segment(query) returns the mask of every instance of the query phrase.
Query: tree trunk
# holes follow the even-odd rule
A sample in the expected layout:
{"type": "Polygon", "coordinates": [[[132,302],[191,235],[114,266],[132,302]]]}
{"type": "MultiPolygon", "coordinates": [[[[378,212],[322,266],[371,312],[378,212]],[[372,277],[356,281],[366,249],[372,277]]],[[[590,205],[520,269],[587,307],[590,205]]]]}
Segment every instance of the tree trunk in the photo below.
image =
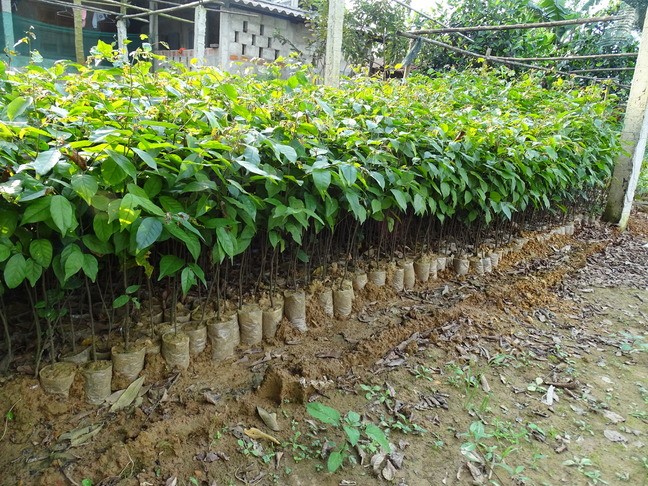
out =
{"type": "Polygon", "coordinates": [[[608,222],[616,224],[623,230],[627,224],[641,167],[646,144],[646,137],[648,130],[648,119],[647,115],[648,101],[648,24],[644,23],[640,47],[625,115],[624,126],[621,136],[622,152],[618,155],[615,165],[603,219],[608,222]]]}

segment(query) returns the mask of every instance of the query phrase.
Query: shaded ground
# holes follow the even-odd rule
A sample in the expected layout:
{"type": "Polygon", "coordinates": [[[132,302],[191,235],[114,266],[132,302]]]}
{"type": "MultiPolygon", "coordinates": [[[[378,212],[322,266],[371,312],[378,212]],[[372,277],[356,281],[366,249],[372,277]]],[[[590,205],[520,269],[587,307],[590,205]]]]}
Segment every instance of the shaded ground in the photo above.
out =
{"type": "MultiPolygon", "coordinates": [[[[238,353],[236,361],[214,364],[205,352],[179,378],[166,371],[159,356],[151,355],[142,400],[117,413],[92,407],[75,398],[64,400],[43,395],[37,381],[20,374],[0,379],[0,411],[5,417],[0,443],[1,484],[152,484],[217,484],[359,485],[388,483],[414,485],[465,484],[648,484],[648,220],[643,212],[634,217],[630,233],[619,236],[605,228],[582,228],[574,238],[557,236],[547,243],[527,245],[523,254],[510,255],[494,274],[460,280],[447,277],[401,295],[374,288],[357,297],[354,320],[330,321],[311,311],[312,331],[300,337],[285,330],[274,344],[238,353]],[[257,407],[277,413],[278,431],[273,431],[259,418],[257,407]],[[332,453],[344,463],[334,474],[326,472],[332,453]],[[373,425],[389,438],[391,454],[383,450],[373,425]],[[338,419],[313,403],[327,405],[342,416],[338,419]],[[249,429],[253,427],[274,437],[279,445],[249,429]]],[[[81,381],[73,385],[72,397],[81,396],[81,381]]]]}

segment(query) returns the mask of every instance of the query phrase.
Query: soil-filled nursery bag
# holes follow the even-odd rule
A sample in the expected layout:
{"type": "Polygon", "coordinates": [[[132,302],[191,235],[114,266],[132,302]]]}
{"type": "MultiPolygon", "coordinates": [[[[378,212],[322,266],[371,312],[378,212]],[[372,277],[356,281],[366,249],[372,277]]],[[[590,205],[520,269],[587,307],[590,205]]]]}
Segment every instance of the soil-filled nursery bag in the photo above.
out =
{"type": "Polygon", "coordinates": [[[466,257],[455,257],[453,261],[453,265],[455,273],[460,276],[467,275],[470,267],[470,260],[466,257]]]}
{"type": "Polygon", "coordinates": [[[203,352],[206,347],[207,341],[207,326],[198,322],[196,323],[190,323],[183,328],[183,332],[189,336],[189,348],[191,356],[195,356],[203,352]]]}
{"type": "Polygon", "coordinates": [[[76,370],[76,366],[74,363],[64,362],[58,362],[42,368],[39,373],[40,381],[42,387],[45,392],[49,394],[61,395],[68,398],[70,388],[74,380],[76,370]]]}
{"type": "Polygon", "coordinates": [[[330,316],[334,316],[334,308],[333,293],[332,289],[328,288],[322,288],[317,291],[317,298],[320,305],[325,315],[330,316]]]}
{"type": "Polygon", "coordinates": [[[392,288],[398,292],[402,291],[404,287],[404,272],[403,268],[395,268],[391,276],[391,284],[392,288]]]}
{"type": "Polygon", "coordinates": [[[378,287],[383,287],[386,283],[387,272],[385,270],[377,269],[378,270],[373,270],[368,273],[368,280],[374,285],[378,287]]]}
{"type": "Polygon", "coordinates": [[[101,405],[111,393],[111,389],[113,366],[112,361],[106,360],[100,360],[87,363],[82,367],[82,374],[84,378],[84,390],[87,402],[96,405],[101,405]]]}
{"type": "Polygon", "coordinates": [[[263,310],[262,322],[263,328],[263,338],[267,340],[275,337],[279,323],[280,323],[284,315],[283,300],[280,302],[276,302],[273,307],[263,310]]]}
{"type": "Polygon", "coordinates": [[[126,351],[123,345],[114,346],[111,351],[113,364],[113,377],[119,382],[119,385],[132,383],[138,377],[144,366],[146,351],[146,347],[136,344],[131,346],[130,350],[126,351]]]}
{"type": "Polygon", "coordinates": [[[263,314],[261,307],[256,304],[250,304],[242,306],[238,313],[238,318],[240,333],[240,343],[247,346],[258,344],[262,342],[263,334],[263,324],[262,320],[263,314]]]}
{"type": "Polygon", "coordinates": [[[306,295],[304,290],[299,290],[295,291],[284,291],[284,313],[289,322],[297,329],[302,332],[307,331],[306,312],[306,295]]]}
{"type": "Polygon", "coordinates": [[[403,264],[403,283],[404,289],[409,290],[413,289],[415,285],[416,281],[416,276],[414,268],[414,264],[412,261],[408,261],[403,264]]]}
{"type": "Polygon", "coordinates": [[[240,334],[237,313],[223,320],[208,323],[208,335],[212,345],[212,360],[219,361],[225,359],[233,355],[236,347],[240,342],[240,334]]]}
{"type": "Polygon", "coordinates": [[[188,335],[183,332],[169,332],[162,336],[162,355],[170,369],[176,368],[187,369],[190,362],[190,353],[189,349],[190,343],[190,339],[188,335]]]}
{"type": "Polygon", "coordinates": [[[336,317],[344,319],[348,317],[352,313],[353,292],[353,288],[343,288],[341,289],[337,289],[333,291],[333,301],[335,312],[336,317]]]}

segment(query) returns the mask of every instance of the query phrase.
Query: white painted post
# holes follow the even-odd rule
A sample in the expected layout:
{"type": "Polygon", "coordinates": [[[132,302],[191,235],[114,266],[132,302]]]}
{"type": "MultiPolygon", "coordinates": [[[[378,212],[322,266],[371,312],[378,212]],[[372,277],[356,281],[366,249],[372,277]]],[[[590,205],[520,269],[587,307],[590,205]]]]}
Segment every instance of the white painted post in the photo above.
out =
{"type": "Polygon", "coordinates": [[[329,0],[329,6],[327,30],[327,36],[325,60],[324,84],[337,87],[339,83],[342,55],[343,21],[344,23],[344,0],[329,0]]]}
{"type": "Polygon", "coordinates": [[[202,4],[195,7],[194,30],[194,56],[197,60],[196,67],[205,65],[205,47],[206,39],[207,17],[207,10],[202,4]]]}
{"type": "Polygon", "coordinates": [[[219,15],[219,45],[218,49],[219,59],[219,68],[224,71],[227,71],[229,67],[230,44],[233,35],[232,32],[231,25],[234,15],[230,13],[220,12],[219,15]]]}
{"type": "Polygon", "coordinates": [[[619,154],[616,160],[603,219],[608,222],[617,224],[621,230],[624,230],[627,224],[631,209],[637,182],[640,172],[646,144],[648,97],[648,13],[647,20],[644,25],[641,41],[624,120],[624,126],[621,136],[621,142],[624,152],[619,154]]]}
{"type": "Polygon", "coordinates": [[[128,63],[129,61],[128,56],[127,39],[127,35],[126,20],[119,18],[116,23],[117,34],[118,44],[118,49],[123,62],[128,63]]]}
{"type": "Polygon", "coordinates": [[[14,35],[13,21],[11,4],[11,0],[1,0],[1,7],[2,19],[4,34],[4,41],[5,47],[9,50],[13,50],[15,42],[14,35]]]}

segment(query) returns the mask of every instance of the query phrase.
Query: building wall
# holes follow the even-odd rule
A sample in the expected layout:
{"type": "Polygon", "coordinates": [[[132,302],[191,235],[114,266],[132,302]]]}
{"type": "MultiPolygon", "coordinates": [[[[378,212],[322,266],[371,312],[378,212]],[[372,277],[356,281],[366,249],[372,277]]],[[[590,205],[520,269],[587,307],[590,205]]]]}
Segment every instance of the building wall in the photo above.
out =
{"type": "Polygon", "coordinates": [[[270,15],[240,10],[231,7],[227,10],[234,13],[221,14],[220,68],[229,71],[238,71],[242,68],[241,63],[258,62],[272,62],[281,57],[286,57],[296,50],[303,52],[307,50],[308,31],[302,21],[295,21],[270,15]]]}

